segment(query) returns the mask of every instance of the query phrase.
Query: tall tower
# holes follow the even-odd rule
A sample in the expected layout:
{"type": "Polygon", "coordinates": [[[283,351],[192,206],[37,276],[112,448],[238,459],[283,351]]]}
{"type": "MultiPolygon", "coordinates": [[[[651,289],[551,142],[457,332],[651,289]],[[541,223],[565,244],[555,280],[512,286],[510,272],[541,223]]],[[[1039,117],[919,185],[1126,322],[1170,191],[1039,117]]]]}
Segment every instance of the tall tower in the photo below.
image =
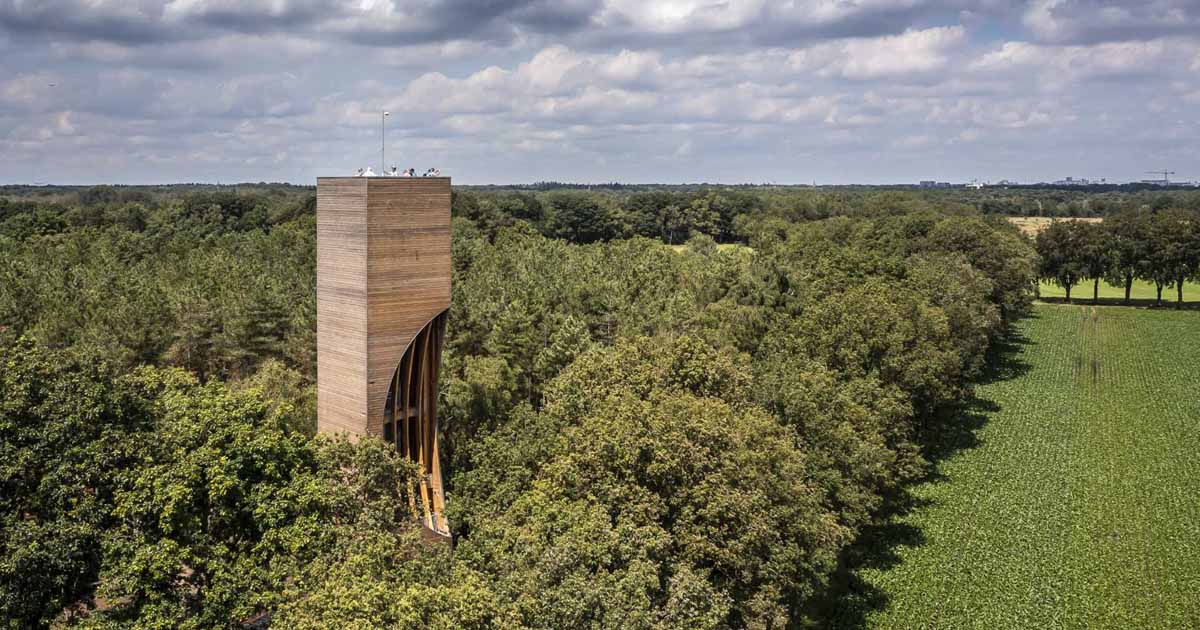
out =
{"type": "Polygon", "coordinates": [[[439,368],[451,287],[450,224],[451,187],[449,177],[334,177],[317,179],[317,263],[318,431],[378,436],[395,445],[398,451],[418,464],[424,474],[417,491],[423,505],[419,517],[432,533],[449,537],[444,508],[436,410],[439,368]]]}

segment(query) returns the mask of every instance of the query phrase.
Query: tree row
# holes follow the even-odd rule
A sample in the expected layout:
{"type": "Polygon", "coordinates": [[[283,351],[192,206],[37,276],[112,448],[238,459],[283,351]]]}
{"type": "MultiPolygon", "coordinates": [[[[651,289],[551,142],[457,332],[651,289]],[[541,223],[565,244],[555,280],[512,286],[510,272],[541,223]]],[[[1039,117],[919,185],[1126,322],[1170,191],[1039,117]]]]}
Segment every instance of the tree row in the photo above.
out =
{"type": "Polygon", "coordinates": [[[1055,221],[1037,236],[1036,245],[1041,259],[1039,271],[1041,278],[1053,282],[1065,290],[1066,300],[1070,302],[1072,289],[1083,282],[1091,281],[1094,301],[1098,299],[1100,281],[1124,289],[1127,304],[1135,279],[1152,283],[1156,289],[1156,303],[1161,305],[1163,289],[1171,287],[1176,290],[1178,304],[1182,305],[1185,284],[1200,277],[1200,213],[1192,210],[1174,209],[1157,210],[1135,209],[1114,214],[1102,222],[1055,221]]]}

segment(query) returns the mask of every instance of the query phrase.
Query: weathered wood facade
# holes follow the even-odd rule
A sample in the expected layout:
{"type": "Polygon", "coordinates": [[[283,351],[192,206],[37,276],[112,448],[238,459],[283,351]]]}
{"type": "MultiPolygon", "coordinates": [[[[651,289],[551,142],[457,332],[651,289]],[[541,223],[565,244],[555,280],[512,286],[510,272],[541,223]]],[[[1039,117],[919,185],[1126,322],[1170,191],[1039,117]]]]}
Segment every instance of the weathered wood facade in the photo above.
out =
{"type": "Polygon", "coordinates": [[[435,533],[447,536],[437,440],[437,381],[446,316],[451,301],[450,216],[451,191],[449,178],[343,177],[317,179],[317,233],[318,430],[386,438],[422,468],[426,475],[416,492],[424,504],[420,519],[435,533]]]}

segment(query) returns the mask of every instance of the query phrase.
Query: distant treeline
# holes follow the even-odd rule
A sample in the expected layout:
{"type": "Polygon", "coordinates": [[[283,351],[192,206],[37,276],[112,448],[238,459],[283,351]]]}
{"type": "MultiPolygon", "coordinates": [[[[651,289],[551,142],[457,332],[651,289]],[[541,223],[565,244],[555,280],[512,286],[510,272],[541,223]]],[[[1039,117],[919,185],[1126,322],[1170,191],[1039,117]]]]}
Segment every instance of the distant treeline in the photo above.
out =
{"type": "MultiPolygon", "coordinates": [[[[705,233],[722,243],[737,239],[735,223],[741,215],[770,216],[787,220],[809,220],[839,216],[869,216],[931,208],[950,214],[985,214],[1032,217],[1102,217],[1129,210],[1200,209],[1200,190],[1139,184],[1076,187],[1018,186],[1013,187],[926,189],[908,186],[844,186],[840,187],[680,184],[579,184],[544,182],[525,186],[456,186],[455,213],[491,225],[506,225],[515,219],[528,222],[543,234],[579,242],[625,238],[636,234],[678,244],[694,234],[705,233]]],[[[167,206],[188,205],[188,213],[201,204],[234,206],[222,214],[240,214],[246,206],[276,213],[265,224],[286,216],[282,206],[314,207],[315,187],[260,182],[232,185],[186,184],[155,186],[0,186],[0,233],[20,234],[27,228],[49,232],[106,219],[115,222],[133,220],[167,206]],[[3,224],[15,214],[34,214],[17,220],[18,225],[3,224]]]]}
{"type": "Polygon", "coordinates": [[[99,186],[80,189],[26,190],[26,194],[5,194],[0,188],[0,235],[21,240],[37,235],[50,235],[86,228],[119,227],[131,232],[146,233],[167,238],[183,232],[198,238],[227,232],[265,229],[304,215],[312,216],[315,212],[315,189],[281,185],[247,186],[174,185],[170,186],[99,186]]]}
{"type": "Polygon", "coordinates": [[[1200,279],[1200,211],[1191,208],[1127,208],[1107,216],[1102,222],[1056,221],[1038,234],[1036,243],[1040,259],[1040,275],[1065,289],[1066,301],[1070,302],[1072,288],[1084,281],[1093,282],[1093,300],[1097,300],[1100,281],[1125,289],[1125,303],[1129,302],[1134,279],[1140,279],[1153,283],[1157,289],[1156,303],[1161,303],[1163,288],[1174,287],[1177,292],[1177,303],[1182,305],[1184,285],[1189,281],[1200,279]]]}

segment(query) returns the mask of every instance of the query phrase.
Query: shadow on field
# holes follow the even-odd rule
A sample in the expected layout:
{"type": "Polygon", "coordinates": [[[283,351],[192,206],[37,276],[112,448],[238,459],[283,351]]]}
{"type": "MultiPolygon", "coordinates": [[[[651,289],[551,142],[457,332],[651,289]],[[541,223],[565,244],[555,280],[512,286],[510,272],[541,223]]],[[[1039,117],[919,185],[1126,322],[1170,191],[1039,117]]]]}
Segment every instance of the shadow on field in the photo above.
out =
{"type": "MultiPolygon", "coordinates": [[[[928,501],[915,497],[907,487],[886,498],[875,523],[863,528],[855,544],[844,551],[826,592],[817,598],[810,610],[817,628],[842,629],[866,628],[867,617],[873,612],[884,610],[889,604],[887,593],[863,580],[858,573],[863,569],[885,570],[900,563],[899,548],[923,546],[927,540],[921,529],[901,520],[906,515],[929,505],[928,501]]],[[[924,446],[924,455],[930,464],[926,475],[913,481],[911,485],[944,480],[938,463],[959,452],[979,446],[977,432],[1000,407],[993,401],[972,394],[958,406],[928,420],[922,428],[919,440],[924,446]]],[[[1020,377],[1032,368],[1020,358],[1023,348],[1034,342],[1011,327],[1008,333],[993,344],[989,351],[985,367],[976,384],[990,384],[1020,377]]]]}
{"type": "Polygon", "coordinates": [[[1127,303],[1121,298],[1113,298],[1101,297],[1097,301],[1093,301],[1090,296],[1084,297],[1075,296],[1069,304],[1064,297],[1040,297],[1039,301],[1049,304],[1063,305],[1067,304],[1081,306],[1097,305],[1102,306],[1122,306],[1130,308],[1174,310],[1200,310],[1200,302],[1186,300],[1182,305],[1178,304],[1173,293],[1169,298],[1164,292],[1164,298],[1161,304],[1156,302],[1153,298],[1133,298],[1127,303]]]}
{"type": "MultiPolygon", "coordinates": [[[[960,451],[976,447],[979,443],[976,433],[986,423],[989,416],[1001,410],[994,401],[979,397],[972,391],[960,406],[946,410],[922,426],[919,442],[924,445],[924,455],[931,465],[927,476],[915,483],[943,479],[936,464],[960,451]]],[[[1028,373],[1032,366],[1021,359],[1023,348],[1034,343],[1016,328],[1010,328],[1006,334],[995,341],[989,349],[984,368],[974,384],[985,385],[1015,379],[1028,373]]],[[[1028,317],[1038,317],[1033,313],[1028,317]]]]}

